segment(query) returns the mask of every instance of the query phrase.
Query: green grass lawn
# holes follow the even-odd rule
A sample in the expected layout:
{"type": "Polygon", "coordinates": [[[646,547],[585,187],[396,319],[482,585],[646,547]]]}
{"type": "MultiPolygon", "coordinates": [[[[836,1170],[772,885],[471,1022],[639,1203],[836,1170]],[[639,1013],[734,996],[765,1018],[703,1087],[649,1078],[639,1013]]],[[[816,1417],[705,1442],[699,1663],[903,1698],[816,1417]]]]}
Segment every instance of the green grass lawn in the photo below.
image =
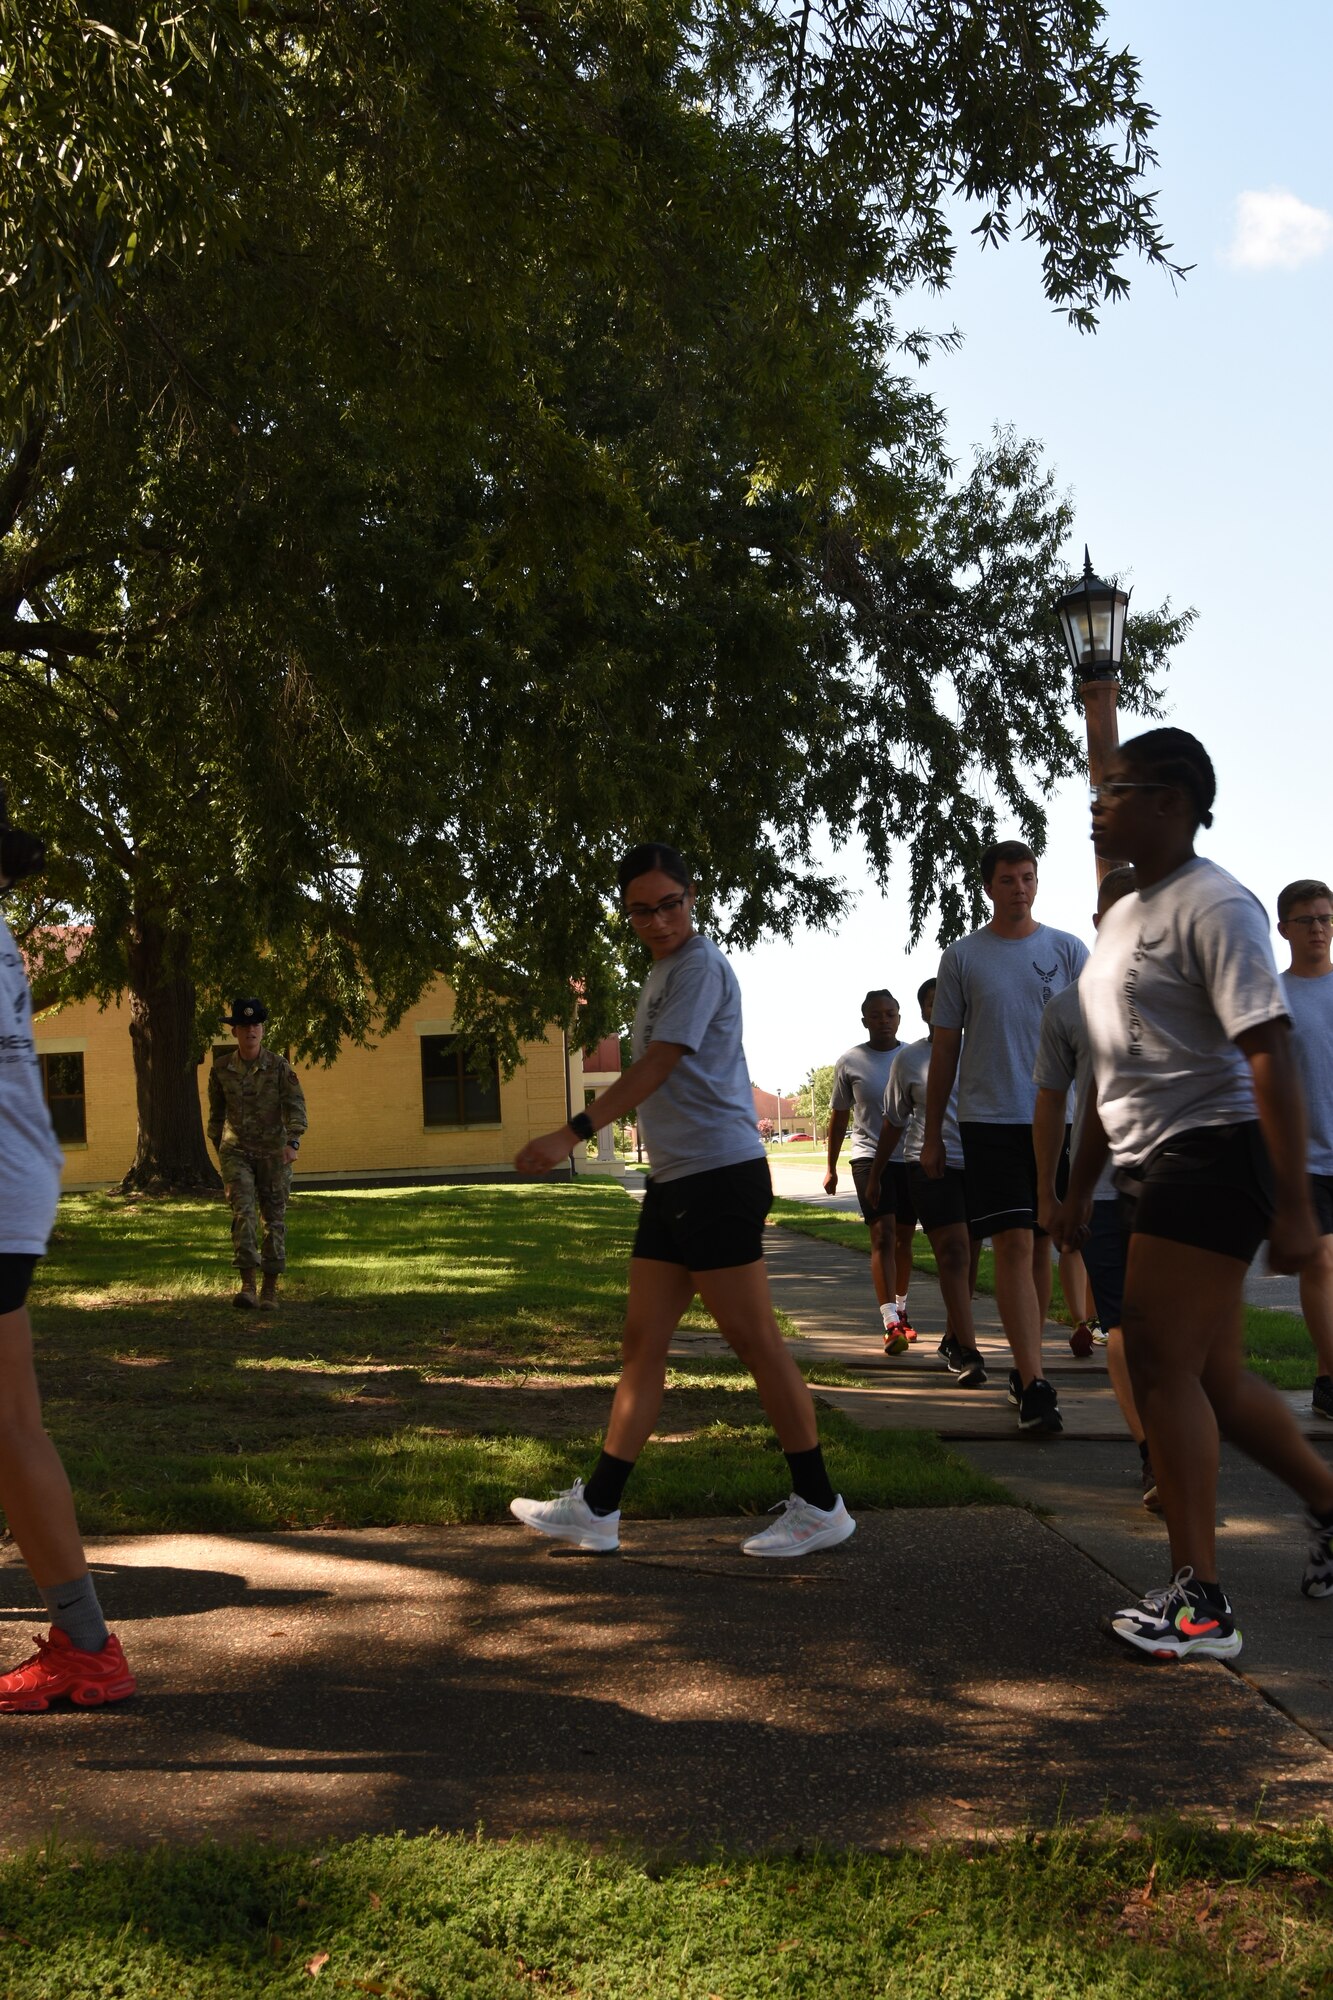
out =
{"type": "MultiPolygon", "coordinates": [[[[82,1524],[88,1533],[482,1521],[503,1518],[513,1493],[552,1491],[591,1468],[615,1379],[628,1256],[637,1211],[617,1184],[467,1186],[299,1194],[289,1212],[290,1275],[278,1315],[236,1312],[226,1209],[220,1201],[134,1202],[110,1195],[67,1197],[31,1299],[48,1424],[72,1476],[82,1524]]],[[[659,1435],[644,1453],[633,1484],[634,1512],[656,1516],[761,1511],[787,1490],[786,1470],[747,1374],[729,1359],[685,1359],[673,1366],[659,1435]]],[[[852,1505],[951,1504],[1006,1497],[929,1436],[866,1432],[829,1409],[820,1415],[832,1479],[852,1505]]],[[[854,1379],[824,1368],[825,1383],[854,1379]]],[[[688,1324],[711,1324],[697,1308],[688,1324]]]]}
{"type": "MultiPolygon", "coordinates": [[[[1279,1388],[1293,1390],[1311,1387],[1317,1367],[1305,1323],[1299,1315],[1269,1307],[1245,1307],[1247,1363],[1253,1371],[1279,1388]]],[[[869,1254],[868,1231],[859,1216],[824,1210],[809,1203],[777,1198],[771,1210],[772,1220],[799,1233],[869,1254]]],[[[932,1277],[936,1276],[936,1264],[924,1234],[918,1231],[912,1267],[932,1277]]],[[[994,1260],[990,1250],[982,1249],[978,1274],[978,1290],[992,1296],[994,1292],[994,1260]]],[[[1057,1275],[1053,1281],[1052,1316],[1068,1320],[1057,1275]]]]}
{"type": "Polygon", "coordinates": [[[434,1836],[365,1839],[318,1853],[166,1846],[103,1857],[56,1844],[0,1863],[0,1992],[19,2000],[237,2000],[320,1991],[403,2000],[530,2000],[534,1993],[582,1996],[580,2000],[938,2000],[1132,2000],[1285,2000],[1328,1992],[1333,1951],[1333,1838],[1328,1831],[1211,1833],[1180,1826],[1138,1832],[1120,1828],[876,1855],[719,1856],[695,1864],[547,1841],[534,1844],[434,1836]]]}

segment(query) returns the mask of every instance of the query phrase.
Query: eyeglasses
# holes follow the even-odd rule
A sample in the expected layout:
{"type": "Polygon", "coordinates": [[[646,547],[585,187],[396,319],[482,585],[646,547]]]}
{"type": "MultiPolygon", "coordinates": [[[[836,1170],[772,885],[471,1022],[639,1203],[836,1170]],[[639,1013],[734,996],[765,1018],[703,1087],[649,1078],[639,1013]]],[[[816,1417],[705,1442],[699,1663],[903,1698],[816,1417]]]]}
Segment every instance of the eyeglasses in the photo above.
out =
{"type": "Polygon", "coordinates": [[[1116,799],[1129,792],[1137,790],[1150,790],[1171,789],[1164,782],[1109,781],[1104,783],[1089,785],[1089,797],[1092,804],[1116,799]]]}
{"type": "Polygon", "coordinates": [[[1290,916],[1283,920],[1288,926],[1300,926],[1309,929],[1315,926],[1333,931],[1333,914],[1310,914],[1299,916],[1290,916]]]}
{"type": "Polygon", "coordinates": [[[631,921],[638,926],[646,925],[656,917],[670,917],[681,909],[688,899],[688,891],[666,898],[653,907],[637,905],[627,907],[627,913],[631,921]]]}

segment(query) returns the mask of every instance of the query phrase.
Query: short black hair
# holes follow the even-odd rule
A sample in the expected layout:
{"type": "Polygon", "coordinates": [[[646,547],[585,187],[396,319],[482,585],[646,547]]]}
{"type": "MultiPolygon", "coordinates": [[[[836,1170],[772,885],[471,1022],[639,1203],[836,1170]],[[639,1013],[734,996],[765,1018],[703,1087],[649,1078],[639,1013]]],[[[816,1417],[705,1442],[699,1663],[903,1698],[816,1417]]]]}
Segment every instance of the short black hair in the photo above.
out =
{"type": "Polygon", "coordinates": [[[1036,856],[1028,845],[1016,840],[1009,840],[992,845],[984,851],[980,859],[980,871],[983,884],[989,887],[999,866],[1003,863],[1026,861],[1037,867],[1036,856]]]}
{"type": "Polygon", "coordinates": [[[1132,768],[1160,784],[1179,788],[1188,795],[1193,805],[1196,825],[1212,826],[1212,808],[1216,795],[1216,778],[1214,768],[1202,743],[1189,732],[1173,727],[1163,727],[1143,734],[1120,746],[1117,755],[1132,768]]]}
{"type": "Polygon", "coordinates": [[[888,988],[869,990],[864,997],[862,1004],[862,1014],[873,1000],[882,999],[887,1000],[893,1009],[900,1011],[898,1001],[888,988]]]}
{"type": "Polygon", "coordinates": [[[923,1003],[927,994],[933,991],[938,986],[938,979],[934,975],[922,983],[917,992],[918,1007],[923,1003]]]}
{"type": "Polygon", "coordinates": [[[1132,864],[1119,864],[1108,871],[1099,886],[1097,905],[1098,915],[1102,914],[1122,897],[1137,890],[1137,880],[1132,864]]]}
{"type": "Polygon", "coordinates": [[[619,863],[617,879],[622,900],[631,882],[646,873],[657,871],[663,872],[687,890],[691,885],[692,878],[687,865],[677,850],[663,843],[649,842],[636,845],[626,852],[619,863]]]}
{"type": "Polygon", "coordinates": [[[1333,893],[1324,882],[1311,878],[1303,878],[1286,885],[1280,892],[1277,899],[1277,912],[1279,921],[1285,921],[1290,911],[1297,903],[1322,898],[1333,901],[1333,893]]]}

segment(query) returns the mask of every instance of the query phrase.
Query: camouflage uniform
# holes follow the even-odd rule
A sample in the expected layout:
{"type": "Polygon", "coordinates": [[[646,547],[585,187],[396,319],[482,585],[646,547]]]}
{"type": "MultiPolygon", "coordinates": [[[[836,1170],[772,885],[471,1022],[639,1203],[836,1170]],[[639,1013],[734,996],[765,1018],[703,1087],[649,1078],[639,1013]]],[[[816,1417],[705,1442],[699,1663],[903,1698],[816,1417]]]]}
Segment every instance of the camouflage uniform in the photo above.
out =
{"type": "Polygon", "coordinates": [[[279,1053],[261,1046],[256,1059],[246,1064],[236,1049],[217,1056],[210,1074],[208,1138],[216,1149],[232,1211],[233,1260],[238,1268],[280,1275],[285,1269],[285,1213],[293,1172],[282,1156],[286,1146],[306,1132],[308,1112],[295,1070],[279,1053]],[[263,1255],[259,1246],[259,1216],[264,1222],[263,1255]]]}

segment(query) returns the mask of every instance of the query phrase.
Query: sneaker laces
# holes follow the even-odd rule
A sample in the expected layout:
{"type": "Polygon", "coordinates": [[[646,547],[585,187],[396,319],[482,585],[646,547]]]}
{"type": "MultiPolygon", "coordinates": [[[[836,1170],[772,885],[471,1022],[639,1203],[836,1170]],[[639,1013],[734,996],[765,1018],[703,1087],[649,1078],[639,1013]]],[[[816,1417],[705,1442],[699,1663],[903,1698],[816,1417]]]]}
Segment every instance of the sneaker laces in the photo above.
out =
{"type": "Polygon", "coordinates": [[[1185,1565],[1179,1570],[1168,1584],[1146,1592],[1141,1601],[1143,1606],[1163,1618],[1174,1605],[1190,1603],[1187,1587],[1194,1579],[1193,1566],[1185,1565]]]}

